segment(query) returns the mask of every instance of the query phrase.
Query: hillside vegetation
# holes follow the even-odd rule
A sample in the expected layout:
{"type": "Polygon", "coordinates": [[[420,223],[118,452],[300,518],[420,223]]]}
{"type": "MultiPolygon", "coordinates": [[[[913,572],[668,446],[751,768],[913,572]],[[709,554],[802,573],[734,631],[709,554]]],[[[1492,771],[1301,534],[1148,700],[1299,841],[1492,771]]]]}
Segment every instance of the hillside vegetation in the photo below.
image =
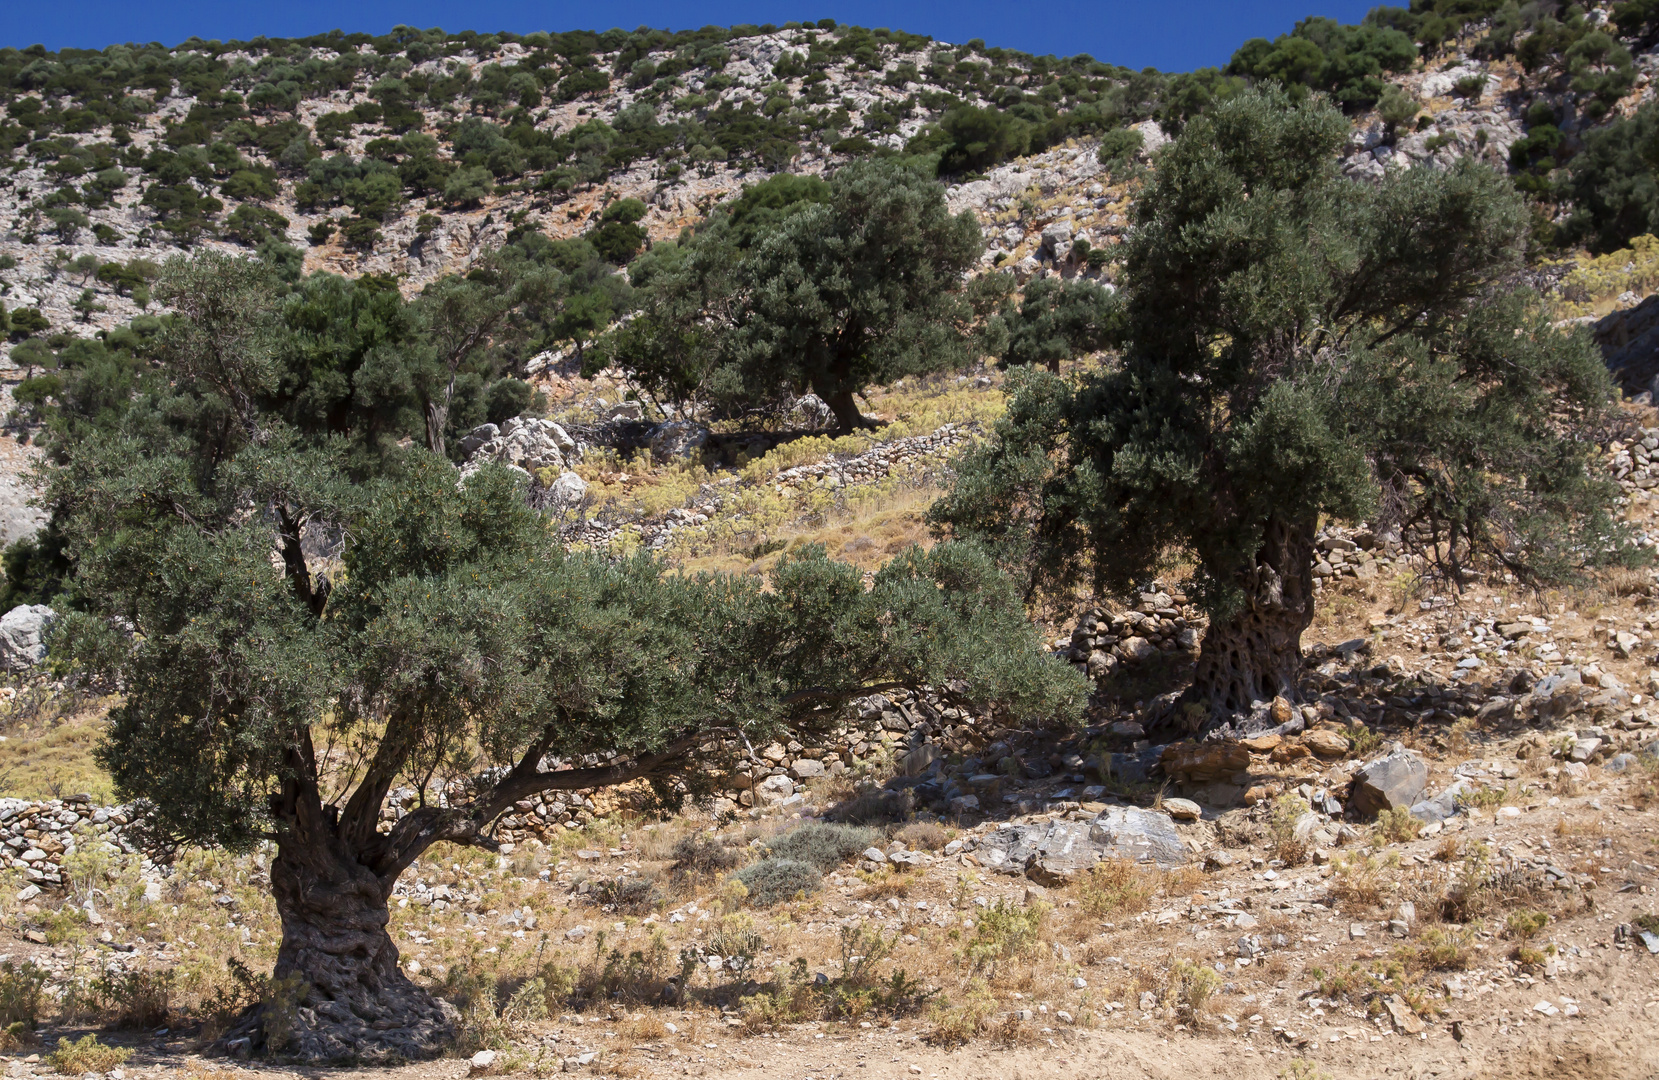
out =
{"type": "Polygon", "coordinates": [[[437,31],[0,54],[6,424],[0,447],[38,497],[2,558],[0,807],[0,1048],[16,1073],[106,1074],[203,1052],[279,1069],[378,1065],[430,1077],[429,1059],[467,1055],[469,1075],[834,1071],[849,1050],[874,1075],[962,1072],[962,1045],[1027,1047],[1039,1075],[1129,1068],[1311,1080],[1321,1071],[1487,1075],[1515,1053],[1562,1066],[1546,1075],[1650,1075],[1640,1023],[1658,939],[1654,830],[1659,427],[1632,362],[1616,382],[1597,340],[1641,352],[1657,255],[1656,9],[1424,0],[1242,44],[1226,68],[1171,75],[836,25],[480,35],[437,31]]]}

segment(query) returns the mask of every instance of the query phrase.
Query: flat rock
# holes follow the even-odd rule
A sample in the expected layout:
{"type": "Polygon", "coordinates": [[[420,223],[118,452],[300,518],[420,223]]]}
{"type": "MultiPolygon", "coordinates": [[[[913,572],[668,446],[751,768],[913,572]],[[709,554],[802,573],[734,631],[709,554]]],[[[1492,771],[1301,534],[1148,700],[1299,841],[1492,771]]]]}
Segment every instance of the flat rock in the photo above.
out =
{"type": "Polygon", "coordinates": [[[1168,814],[1131,807],[1111,807],[1095,819],[1090,828],[1090,840],[1104,848],[1107,857],[1124,858],[1139,862],[1154,862],[1161,867],[1168,868],[1184,865],[1188,860],[1188,852],[1168,814]]]}
{"type": "Polygon", "coordinates": [[[1198,821],[1202,815],[1201,807],[1197,803],[1187,799],[1175,798],[1166,798],[1161,802],[1162,809],[1176,821],[1198,821]]]}
{"type": "Polygon", "coordinates": [[[1063,821],[1001,828],[981,839],[976,855],[983,864],[997,872],[1026,875],[1042,884],[1061,884],[1105,859],[1125,859],[1136,862],[1151,862],[1166,868],[1185,864],[1188,853],[1168,814],[1136,808],[1111,807],[1091,822],[1063,821]]]}

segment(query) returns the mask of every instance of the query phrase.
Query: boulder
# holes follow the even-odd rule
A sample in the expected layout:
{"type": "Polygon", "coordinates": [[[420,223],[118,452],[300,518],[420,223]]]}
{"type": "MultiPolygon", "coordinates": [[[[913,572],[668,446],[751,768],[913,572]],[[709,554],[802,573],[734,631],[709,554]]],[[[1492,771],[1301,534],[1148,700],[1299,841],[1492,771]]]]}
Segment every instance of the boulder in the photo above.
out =
{"type": "Polygon", "coordinates": [[[1225,779],[1249,768],[1250,760],[1249,751],[1240,743],[1226,739],[1199,743],[1184,741],[1168,745],[1162,751],[1160,763],[1165,774],[1181,784],[1201,784],[1220,779],[1225,779]]]}
{"type": "Polygon", "coordinates": [[[917,777],[925,773],[937,762],[942,761],[945,755],[940,747],[933,743],[925,743],[903,755],[899,762],[899,772],[906,777],[917,777]]]}
{"type": "Polygon", "coordinates": [[[822,761],[808,758],[798,758],[793,762],[789,774],[798,780],[821,777],[826,774],[826,768],[822,761]]]}
{"type": "Polygon", "coordinates": [[[774,804],[780,802],[794,792],[794,783],[788,776],[779,774],[768,777],[756,786],[755,791],[757,799],[764,803],[774,804]]]}
{"type": "Polygon", "coordinates": [[[1190,800],[1178,798],[1167,798],[1162,801],[1162,807],[1174,820],[1191,822],[1199,820],[1203,814],[1201,808],[1197,803],[1190,800]]]}
{"type": "Polygon", "coordinates": [[[1458,814],[1458,797],[1474,792],[1475,787],[1465,780],[1459,780],[1433,798],[1417,802],[1410,806],[1410,813],[1420,820],[1430,823],[1446,820],[1458,814]]]}
{"type": "Polygon", "coordinates": [[[1153,746],[1140,751],[1112,753],[1097,761],[1096,769],[1104,780],[1113,778],[1130,783],[1146,783],[1151,780],[1153,771],[1159,766],[1165,746],[1153,746]]]}
{"type": "Polygon", "coordinates": [[[11,671],[18,671],[38,664],[45,658],[47,650],[46,639],[50,626],[56,617],[55,611],[47,605],[19,605],[0,617],[0,665],[11,671]]]}
{"type": "Polygon", "coordinates": [[[1327,760],[1338,759],[1346,756],[1350,747],[1350,741],[1340,733],[1326,729],[1309,732],[1303,738],[1303,742],[1314,755],[1327,760]]]}
{"type": "Polygon", "coordinates": [[[707,442],[710,433],[707,427],[684,421],[668,421],[652,429],[648,439],[654,458],[662,460],[684,457],[693,451],[701,449],[707,442]]]}
{"type": "Polygon", "coordinates": [[[588,485],[577,473],[567,471],[560,474],[549,488],[550,496],[560,504],[573,505],[581,500],[587,493],[588,485]]]}
{"type": "Polygon", "coordinates": [[[1104,858],[1100,846],[1091,840],[1091,825],[1081,822],[1061,821],[1052,823],[1004,827],[981,839],[977,853],[981,862],[993,871],[1010,874],[1027,874],[1040,883],[1047,884],[1066,880],[1079,871],[1085,871],[1104,858]]]}
{"type": "Polygon", "coordinates": [[[1411,751],[1401,750],[1369,762],[1354,775],[1349,801],[1350,806],[1362,815],[1373,816],[1383,810],[1410,806],[1417,802],[1426,785],[1428,770],[1422,758],[1411,751]]]}
{"type": "Polygon", "coordinates": [[[1633,395],[1652,388],[1659,371],[1659,294],[1649,296],[1635,307],[1612,312],[1591,326],[1591,337],[1601,350],[1606,366],[1625,391],[1633,395]]]}

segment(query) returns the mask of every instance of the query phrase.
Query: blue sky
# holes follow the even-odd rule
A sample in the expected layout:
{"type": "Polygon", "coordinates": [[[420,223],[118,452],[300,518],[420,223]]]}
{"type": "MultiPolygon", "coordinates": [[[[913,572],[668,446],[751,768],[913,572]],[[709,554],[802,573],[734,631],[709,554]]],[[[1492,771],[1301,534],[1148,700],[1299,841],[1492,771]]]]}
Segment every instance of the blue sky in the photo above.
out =
{"type": "Polygon", "coordinates": [[[963,0],[881,4],[865,0],[704,0],[670,3],[663,0],[625,0],[607,4],[510,0],[375,0],[324,3],[319,0],[268,0],[258,3],[199,0],[12,0],[0,25],[0,45],[97,48],[122,41],[159,41],[172,45],[193,35],[208,39],[303,35],[330,30],[382,32],[399,23],[452,30],[516,31],[649,26],[683,29],[712,24],[783,22],[831,17],[849,24],[907,30],[958,43],[980,37],[990,45],[1061,55],[1087,53],[1110,63],[1175,70],[1224,64],[1236,46],[1251,36],[1275,36],[1309,13],[1355,22],[1375,3],[1343,0],[1095,0],[1091,3],[1072,0],[963,0]]]}

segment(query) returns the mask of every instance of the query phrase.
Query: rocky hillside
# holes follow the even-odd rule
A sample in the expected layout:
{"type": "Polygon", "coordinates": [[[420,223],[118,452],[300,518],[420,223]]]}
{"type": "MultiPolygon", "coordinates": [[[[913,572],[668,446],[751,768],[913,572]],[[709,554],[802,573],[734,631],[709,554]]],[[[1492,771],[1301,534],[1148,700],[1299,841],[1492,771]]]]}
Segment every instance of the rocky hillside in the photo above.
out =
{"type": "Polygon", "coordinates": [[[80,50],[0,49],[0,152],[10,164],[0,181],[0,289],[12,338],[108,329],[144,311],[158,264],[179,251],[206,245],[260,253],[294,270],[392,274],[411,292],[526,229],[561,239],[585,234],[611,262],[625,263],[645,240],[671,236],[747,184],[779,171],[816,174],[869,154],[929,154],[951,186],[952,206],[977,210],[987,230],[987,263],[1034,271],[1044,259],[1102,270],[1110,259],[1081,257],[1110,245],[1124,226],[1122,192],[1104,183],[1099,157],[1124,166],[1209,103],[1254,80],[1331,92],[1356,123],[1346,170],[1357,178],[1471,154],[1510,169],[1540,204],[1540,222],[1565,225],[1593,199],[1570,168],[1592,132],[1633,114],[1652,96],[1646,24],[1602,6],[1560,22],[1535,13],[1510,26],[1507,12],[1475,4],[1457,21],[1394,27],[1385,8],[1357,28],[1311,19],[1275,42],[1246,42],[1227,69],[1173,75],[1129,71],[1082,55],[1060,59],[827,22],[680,32],[482,34],[396,29],[389,33],[80,50]],[[1290,54],[1319,56],[1320,63],[1287,68],[1290,54]],[[644,211],[600,213],[638,198],[644,211]]]}

